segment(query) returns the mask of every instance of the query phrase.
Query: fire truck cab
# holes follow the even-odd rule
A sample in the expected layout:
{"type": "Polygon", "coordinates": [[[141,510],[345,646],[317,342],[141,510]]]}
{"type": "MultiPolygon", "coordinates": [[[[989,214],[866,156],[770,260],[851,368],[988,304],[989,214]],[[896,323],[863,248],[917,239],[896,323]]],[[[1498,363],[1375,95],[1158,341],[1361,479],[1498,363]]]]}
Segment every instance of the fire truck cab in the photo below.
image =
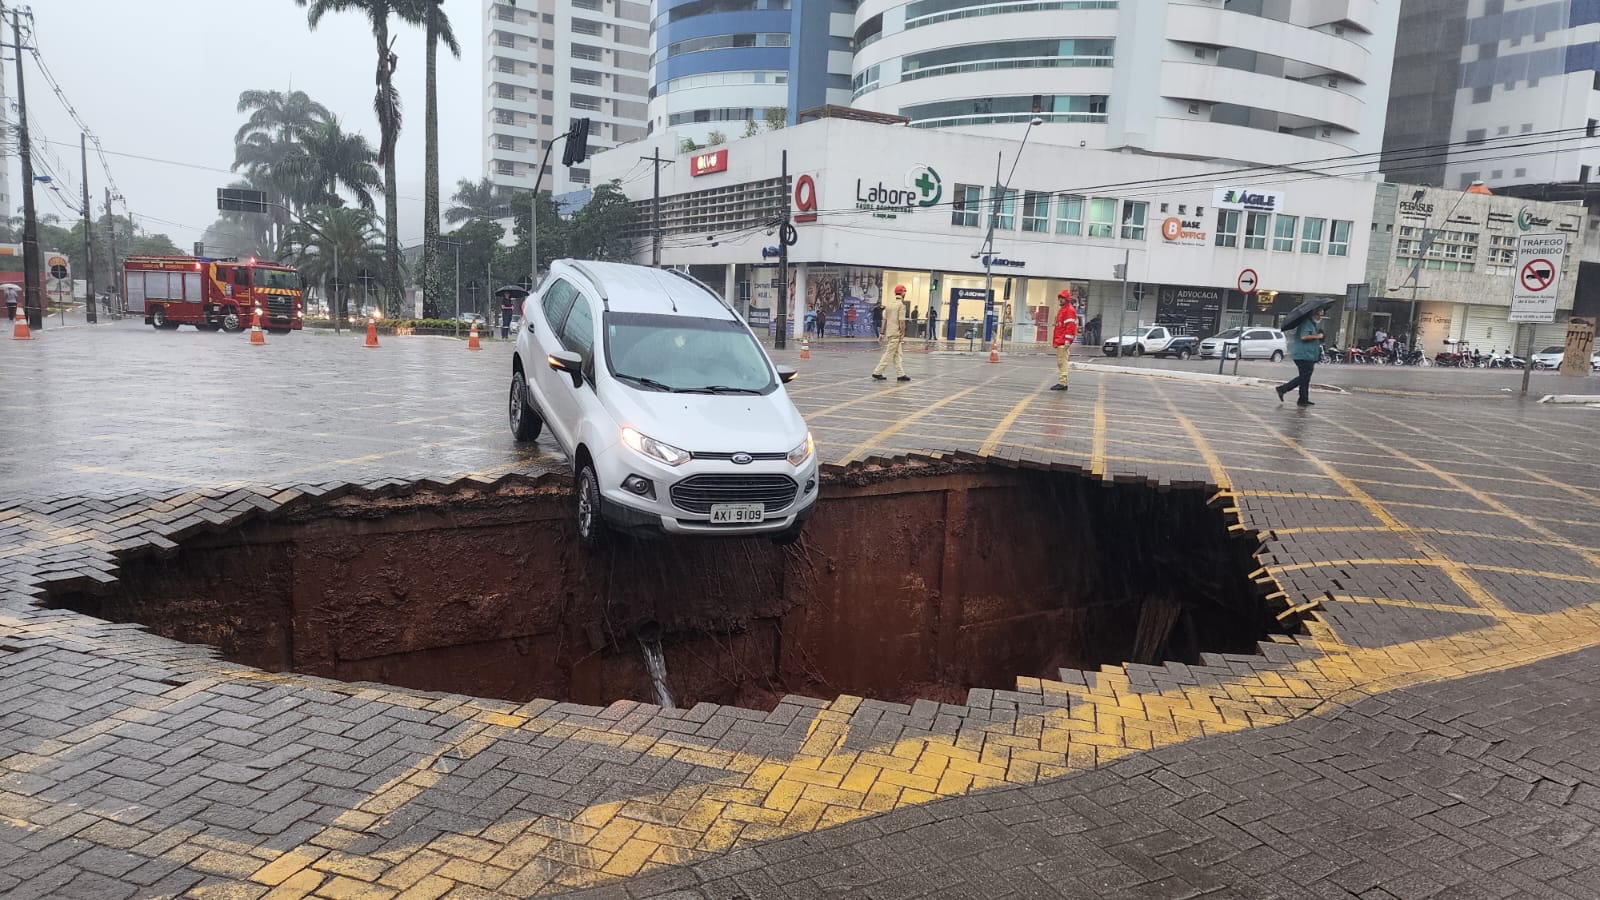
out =
{"type": "Polygon", "coordinates": [[[145,323],[167,331],[188,323],[203,331],[238,331],[249,326],[258,314],[263,328],[278,334],[302,328],[302,289],[298,272],[291,267],[252,259],[225,258],[130,256],[124,262],[125,290],[129,312],[143,313],[145,323]]]}

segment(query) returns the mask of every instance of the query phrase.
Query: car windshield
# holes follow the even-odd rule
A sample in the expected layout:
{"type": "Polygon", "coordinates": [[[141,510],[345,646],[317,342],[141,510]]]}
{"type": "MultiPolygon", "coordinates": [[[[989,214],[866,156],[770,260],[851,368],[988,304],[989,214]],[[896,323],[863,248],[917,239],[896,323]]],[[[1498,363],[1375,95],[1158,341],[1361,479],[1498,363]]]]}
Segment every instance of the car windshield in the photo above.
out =
{"type": "Polygon", "coordinates": [[[1214,339],[1221,339],[1226,340],[1238,338],[1242,330],[1236,328],[1234,329],[1229,329],[1214,336],[1214,339]]]}
{"type": "Polygon", "coordinates": [[[277,289],[297,290],[300,286],[298,272],[260,268],[253,269],[254,284],[258,287],[277,289]]]}
{"type": "Polygon", "coordinates": [[[607,313],[605,319],[606,358],[614,376],[638,389],[718,393],[768,393],[778,386],[764,351],[739,321],[654,314],[628,313],[607,313]]]}
{"type": "Polygon", "coordinates": [[[1553,354],[1564,353],[1564,347],[1558,346],[1549,346],[1540,351],[1542,354],[1553,354]]]}

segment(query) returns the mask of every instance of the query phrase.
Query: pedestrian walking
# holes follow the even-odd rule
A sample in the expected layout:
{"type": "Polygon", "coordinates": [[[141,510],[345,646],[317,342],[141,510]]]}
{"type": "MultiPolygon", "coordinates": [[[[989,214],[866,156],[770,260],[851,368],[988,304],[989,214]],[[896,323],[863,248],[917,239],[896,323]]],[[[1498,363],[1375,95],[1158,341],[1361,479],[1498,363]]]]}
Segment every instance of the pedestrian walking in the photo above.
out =
{"type": "Polygon", "coordinates": [[[1099,345],[1101,339],[1102,323],[1102,317],[1098,314],[1087,323],[1085,339],[1090,346],[1095,346],[1099,345]]]}
{"type": "Polygon", "coordinates": [[[1068,391],[1070,354],[1078,335],[1078,319],[1077,312],[1073,303],[1070,289],[1064,289],[1059,293],[1060,307],[1058,311],[1052,336],[1052,343],[1056,351],[1058,374],[1058,381],[1050,390],[1068,391]]]}
{"type": "Polygon", "coordinates": [[[805,331],[808,335],[816,333],[818,320],[816,311],[813,309],[806,312],[805,319],[805,331]]]}
{"type": "Polygon", "coordinates": [[[509,337],[511,321],[515,310],[515,299],[508,293],[502,293],[500,307],[500,335],[503,340],[509,337]]]}
{"type": "Polygon", "coordinates": [[[15,320],[18,303],[18,296],[19,292],[13,285],[7,284],[4,288],[5,299],[7,315],[8,320],[15,320]]]}
{"type": "Polygon", "coordinates": [[[871,377],[876,380],[886,380],[885,372],[892,362],[897,374],[897,381],[906,382],[911,380],[904,371],[902,346],[905,332],[906,314],[906,289],[902,284],[895,288],[895,302],[886,307],[883,326],[884,330],[878,341],[884,345],[883,353],[871,377]]]}
{"type": "Polygon", "coordinates": [[[1314,368],[1322,353],[1324,308],[1318,307],[1295,328],[1293,344],[1290,350],[1290,354],[1298,369],[1299,376],[1275,389],[1281,402],[1287,393],[1298,388],[1299,394],[1297,405],[1304,407],[1314,405],[1309,398],[1309,389],[1314,368]]]}

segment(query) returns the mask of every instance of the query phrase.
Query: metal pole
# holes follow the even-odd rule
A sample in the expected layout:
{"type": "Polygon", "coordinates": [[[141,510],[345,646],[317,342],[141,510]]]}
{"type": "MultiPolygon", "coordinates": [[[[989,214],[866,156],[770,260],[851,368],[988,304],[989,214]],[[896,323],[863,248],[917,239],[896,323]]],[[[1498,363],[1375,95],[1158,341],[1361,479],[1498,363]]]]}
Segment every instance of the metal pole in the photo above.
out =
{"type": "Polygon", "coordinates": [[[984,324],[987,328],[989,314],[993,313],[994,305],[992,282],[993,239],[996,222],[1005,188],[1000,184],[1000,173],[1004,151],[997,151],[996,176],[994,184],[988,225],[986,233],[984,255],[985,277],[985,293],[984,324]]]}
{"type": "Polygon", "coordinates": [[[1125,257],[1122,272],[1122,299],[1119,307],[1118,324],[1118,344],[1117,354],[1119,358],[1125,354],[1126,348],[1124,321],[1127,308],[1128,282],[1128,266],[1130,259],[1130,250],[1125,248],[1125,257]]]}
{"type": "Polygon", "coordinates": [[[652,267],[659,267],[661,263],[661,257],[660,170],[662,161],[659,146],[653,152],[652,163],[654,178],[652,213],[653,220],[652,229],[652,267]]]}
{"type": "Polygon", "coordinates": [[[120,313],[123,307],[121,292],[121,283],[117,253],[115,247],[115,218],[112,205],[112,195],[109,185],[105,189],[105,206],[108,223],[109,256],[111,277],[111,292],[113,296],[114,308],[120,313]]]}
{"type": "Polygon", "coordinates": [[[41,267],[34,193],[34,172],[32,162],[23,68],[23,50],[19,11],[12,10],[12,25],[16,55],[18,126],[24,206],[23,262],[25,315],[30,327],[36,329],[42,328],[44,313],[44,299],[41,292],[41,267]]]}
{"type": "Polygon", "coordinates": [[[334,329],[337,335],[340,331],[340,321],[343,317],[343,305],[340,299],[340,268],[338,246],[334,243],[332,249],[334,268],[334,293],[331,316],[334,321],[334,329]]]}
{"type": "Polygon", "coordinates": [[[530,243],[531,265],[529,289],[531,294],[538,286],[537,219],[537,198],[544,171],[548,164],[550,153],[557,141],[566,140],[566,135],[561,135],[547,143],[546,148],[535,176],[535,180],[530,199],[530,243]]]}
{"type": "Polygon", "coordinates": [[[80,148],[82,171],[82,199],[84,210],[85,280],[85,308],[86,322],[90,324],[97,323],[97,318],[93,285],[92,216],[87,183],[88,177],[86,146],[86,134],[80,133],[80,148]]]}
{"type": "Polygon", "coordinates": [[[774,345],[775,349],[786,349],[789,284],[788,245],[786,232],[792,227],[791,218],[791,199],[794,191],[789,185],[787,159],[787,150],[783,150],[781,157],[781,177],[784,187],[784,212],[782,222],[779,228],[779,294],[777,300],[774,345]]]}
{"type": "MultiPolygon", "coordinates": [[[[1526,397],[1529,391],[1532,367],[1533,341],[1535,335],[1530,328],[1525,345],[1526,349],[1523,357],[1525,362],[1521,387],[1521,396],[1526,397]]],[[[1518,322],[1518,337],[1522,337],[1523,329],[1523,324],[1518,322]]]]}

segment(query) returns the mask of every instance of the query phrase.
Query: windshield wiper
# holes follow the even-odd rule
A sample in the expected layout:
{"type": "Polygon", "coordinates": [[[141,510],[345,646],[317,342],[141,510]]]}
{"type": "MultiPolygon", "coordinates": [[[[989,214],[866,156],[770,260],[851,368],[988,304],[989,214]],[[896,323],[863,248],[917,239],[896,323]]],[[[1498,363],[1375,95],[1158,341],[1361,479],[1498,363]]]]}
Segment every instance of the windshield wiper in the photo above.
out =
{"type": "Polygon", "coordinates": [[[697,389],[715,394],[733,393],[742,394],[760,394],[763,392],[758,389],[720,385],[711,385],[697,389]]]}
{"type": "Polygon", "coordinates": [[[629,374],[618,373],[613,376],[620,379],[625,379],[660,391],[671,392],[686,392],[686,389],[675,388],[653,379],[647,377],[629,374]]]}

